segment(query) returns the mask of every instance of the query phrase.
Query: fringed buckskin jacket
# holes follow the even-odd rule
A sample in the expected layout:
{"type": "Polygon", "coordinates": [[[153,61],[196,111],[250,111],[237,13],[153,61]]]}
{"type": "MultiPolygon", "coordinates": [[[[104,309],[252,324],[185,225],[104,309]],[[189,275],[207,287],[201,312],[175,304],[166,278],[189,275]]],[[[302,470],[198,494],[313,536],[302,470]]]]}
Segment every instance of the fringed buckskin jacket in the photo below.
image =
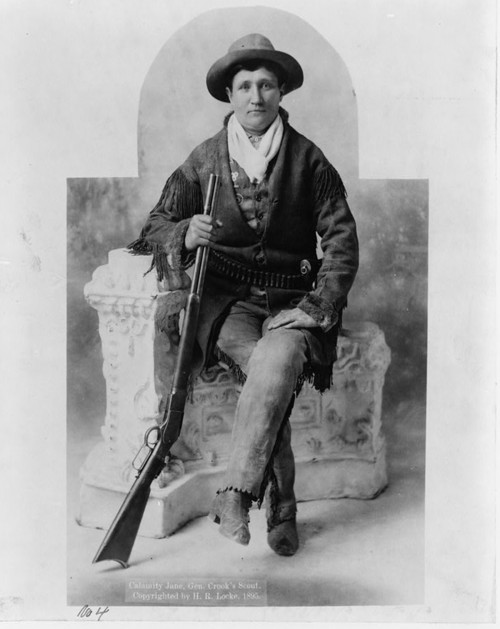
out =
{"type": "MultiPolygon", "coordinates": [[[[210,173],[218,174],[221,180],[216,215],[222,226],[217,229],[210,256],[221,256],[226,261],[234,261],[238,268],[295,276],[306,270],[303,286],[288,288],[266,287],[268,305],[273,316],[284,309],[297,307],[309,314],[318,322],[318,327],[303,329],[309,348],[308,363],[301,380],[310,380],[320,392],[329,387],[343,308],[358,268],[358,244],[355,222],[346,201],[346,192],[340,176],[317,146],[288,125],[286,112],[280,110],[285,126],[282,144],[268,171],[267,193],[262,202],[267,203],[266,222],[260,236],[247,224],[238,204],[231,175],[226,127],[196,148],[182,165],[167,180],[159,201],[150,214],[138,239],[129,245],[130,252],[138,254],[153,254],[153,264],[160,280],[187,269],[195,258],[184,249],[184,240],[191,215],[202,212],[210,173]],[[316,255],[317,233],[321,239],[322,259],[318,260],[316,255]]],[[[199,353],[196,361],[197,369],[211,365],[217,359],[216,344],[218,332],[232,303],[248,298],[250,287],[237,273],[221,273],[209,263],[204,286],[197,337],[199,353]]]]}

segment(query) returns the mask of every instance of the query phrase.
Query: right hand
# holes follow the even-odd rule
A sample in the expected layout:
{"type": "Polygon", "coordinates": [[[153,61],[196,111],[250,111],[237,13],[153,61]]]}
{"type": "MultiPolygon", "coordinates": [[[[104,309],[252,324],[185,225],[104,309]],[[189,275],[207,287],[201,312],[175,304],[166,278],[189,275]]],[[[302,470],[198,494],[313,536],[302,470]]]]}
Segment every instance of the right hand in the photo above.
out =
{"type": "Polygon", "coordinates": [[[215,232],[218,227],[222,226],[222,223],[213,219],[206,215],[200,214],[192,215],[185,237],[185,247],[187,251],[193,251],[199,246],[207,246],[214,240],[215,232]]]}

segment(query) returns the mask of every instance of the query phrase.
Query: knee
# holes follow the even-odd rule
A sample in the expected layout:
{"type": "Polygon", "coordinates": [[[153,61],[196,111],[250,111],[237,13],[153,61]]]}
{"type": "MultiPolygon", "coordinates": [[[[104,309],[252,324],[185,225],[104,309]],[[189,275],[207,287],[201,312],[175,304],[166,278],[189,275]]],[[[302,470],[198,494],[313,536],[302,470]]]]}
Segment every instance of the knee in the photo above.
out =
{"type": "Polygon", "coordinates": [[[274,369],[281,371],[286,370],[289,368],[300,373],[306,360],[306,351],[307,345],[303,333],[299,330],[276,329],[268,332],[260,340],[256,345],[251,357],[251,363],[262,368],[265,366],[267,371],[274,369]]]}

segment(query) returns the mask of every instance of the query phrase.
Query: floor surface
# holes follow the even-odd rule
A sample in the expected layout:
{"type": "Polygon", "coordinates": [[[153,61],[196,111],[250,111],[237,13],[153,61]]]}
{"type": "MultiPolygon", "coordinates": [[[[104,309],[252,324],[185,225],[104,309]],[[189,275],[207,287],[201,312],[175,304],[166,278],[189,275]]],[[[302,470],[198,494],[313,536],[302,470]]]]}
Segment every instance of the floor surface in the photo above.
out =
{"type": "Polygon", "coordinates": [[[209,582],[215,587],[242,587],[246,598],[238,597],[235,603],[224,588],[208,600],[188,594],[185,601],[175,598],[175,588],[169,599],[153,599],[148,603],[143,600],[134,604],[179,605],[339,606],[372,605],[409,605],[422,603],[424,594],[424,484],[425,456],[425,405],[423,400],[405,401],[384,412],[384,427],[388,448],[389,487],[374,500],[339,499],[299,503],[298,522],[300,549],[294,557],[279,557],[266,544],[265,511],[251,510],[251,543],[246,548],[227,540],[218,533],[218,528],[205,517],[196,519],[168,538],[159,540],[139,537],[133,549],[129,568],[125,571],[113,562],[90,563],[104,535],[104,531],[80,527],[75,521],[78,501],[78,469],[98,437],[88,437],[75,430],[69,432],[68,513],[68,605],[132,605],[133,583],[184,585],[184,592],[204,582],[203,597],[209,582]]]}

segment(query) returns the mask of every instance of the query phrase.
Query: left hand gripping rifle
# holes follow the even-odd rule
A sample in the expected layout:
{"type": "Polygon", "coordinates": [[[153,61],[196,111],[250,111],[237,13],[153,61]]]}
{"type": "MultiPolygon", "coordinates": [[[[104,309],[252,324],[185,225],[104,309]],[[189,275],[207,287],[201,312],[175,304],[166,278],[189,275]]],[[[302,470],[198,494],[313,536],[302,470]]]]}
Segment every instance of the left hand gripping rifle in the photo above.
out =
{"type": "MultiPolygon", "coordinates": [[[[94,558],[93,563],[109,559],[116,561],[126,568],[150,494],[152,481],[160,474],[165,465],[165,459],[179,436],[181,431],[198,321],[202,293],[209,252],[208,246],[200,246],[197,250],[192,282],[186,306],[176,366],[171,389],[161,424],[154,426],[146,431],[143,445],[132,463],[137,470],[136,479],[123,502],[94,558]]],[[[219,186],[219,176],[210,174],[203,214],[214,217],[219,186]]]]}

